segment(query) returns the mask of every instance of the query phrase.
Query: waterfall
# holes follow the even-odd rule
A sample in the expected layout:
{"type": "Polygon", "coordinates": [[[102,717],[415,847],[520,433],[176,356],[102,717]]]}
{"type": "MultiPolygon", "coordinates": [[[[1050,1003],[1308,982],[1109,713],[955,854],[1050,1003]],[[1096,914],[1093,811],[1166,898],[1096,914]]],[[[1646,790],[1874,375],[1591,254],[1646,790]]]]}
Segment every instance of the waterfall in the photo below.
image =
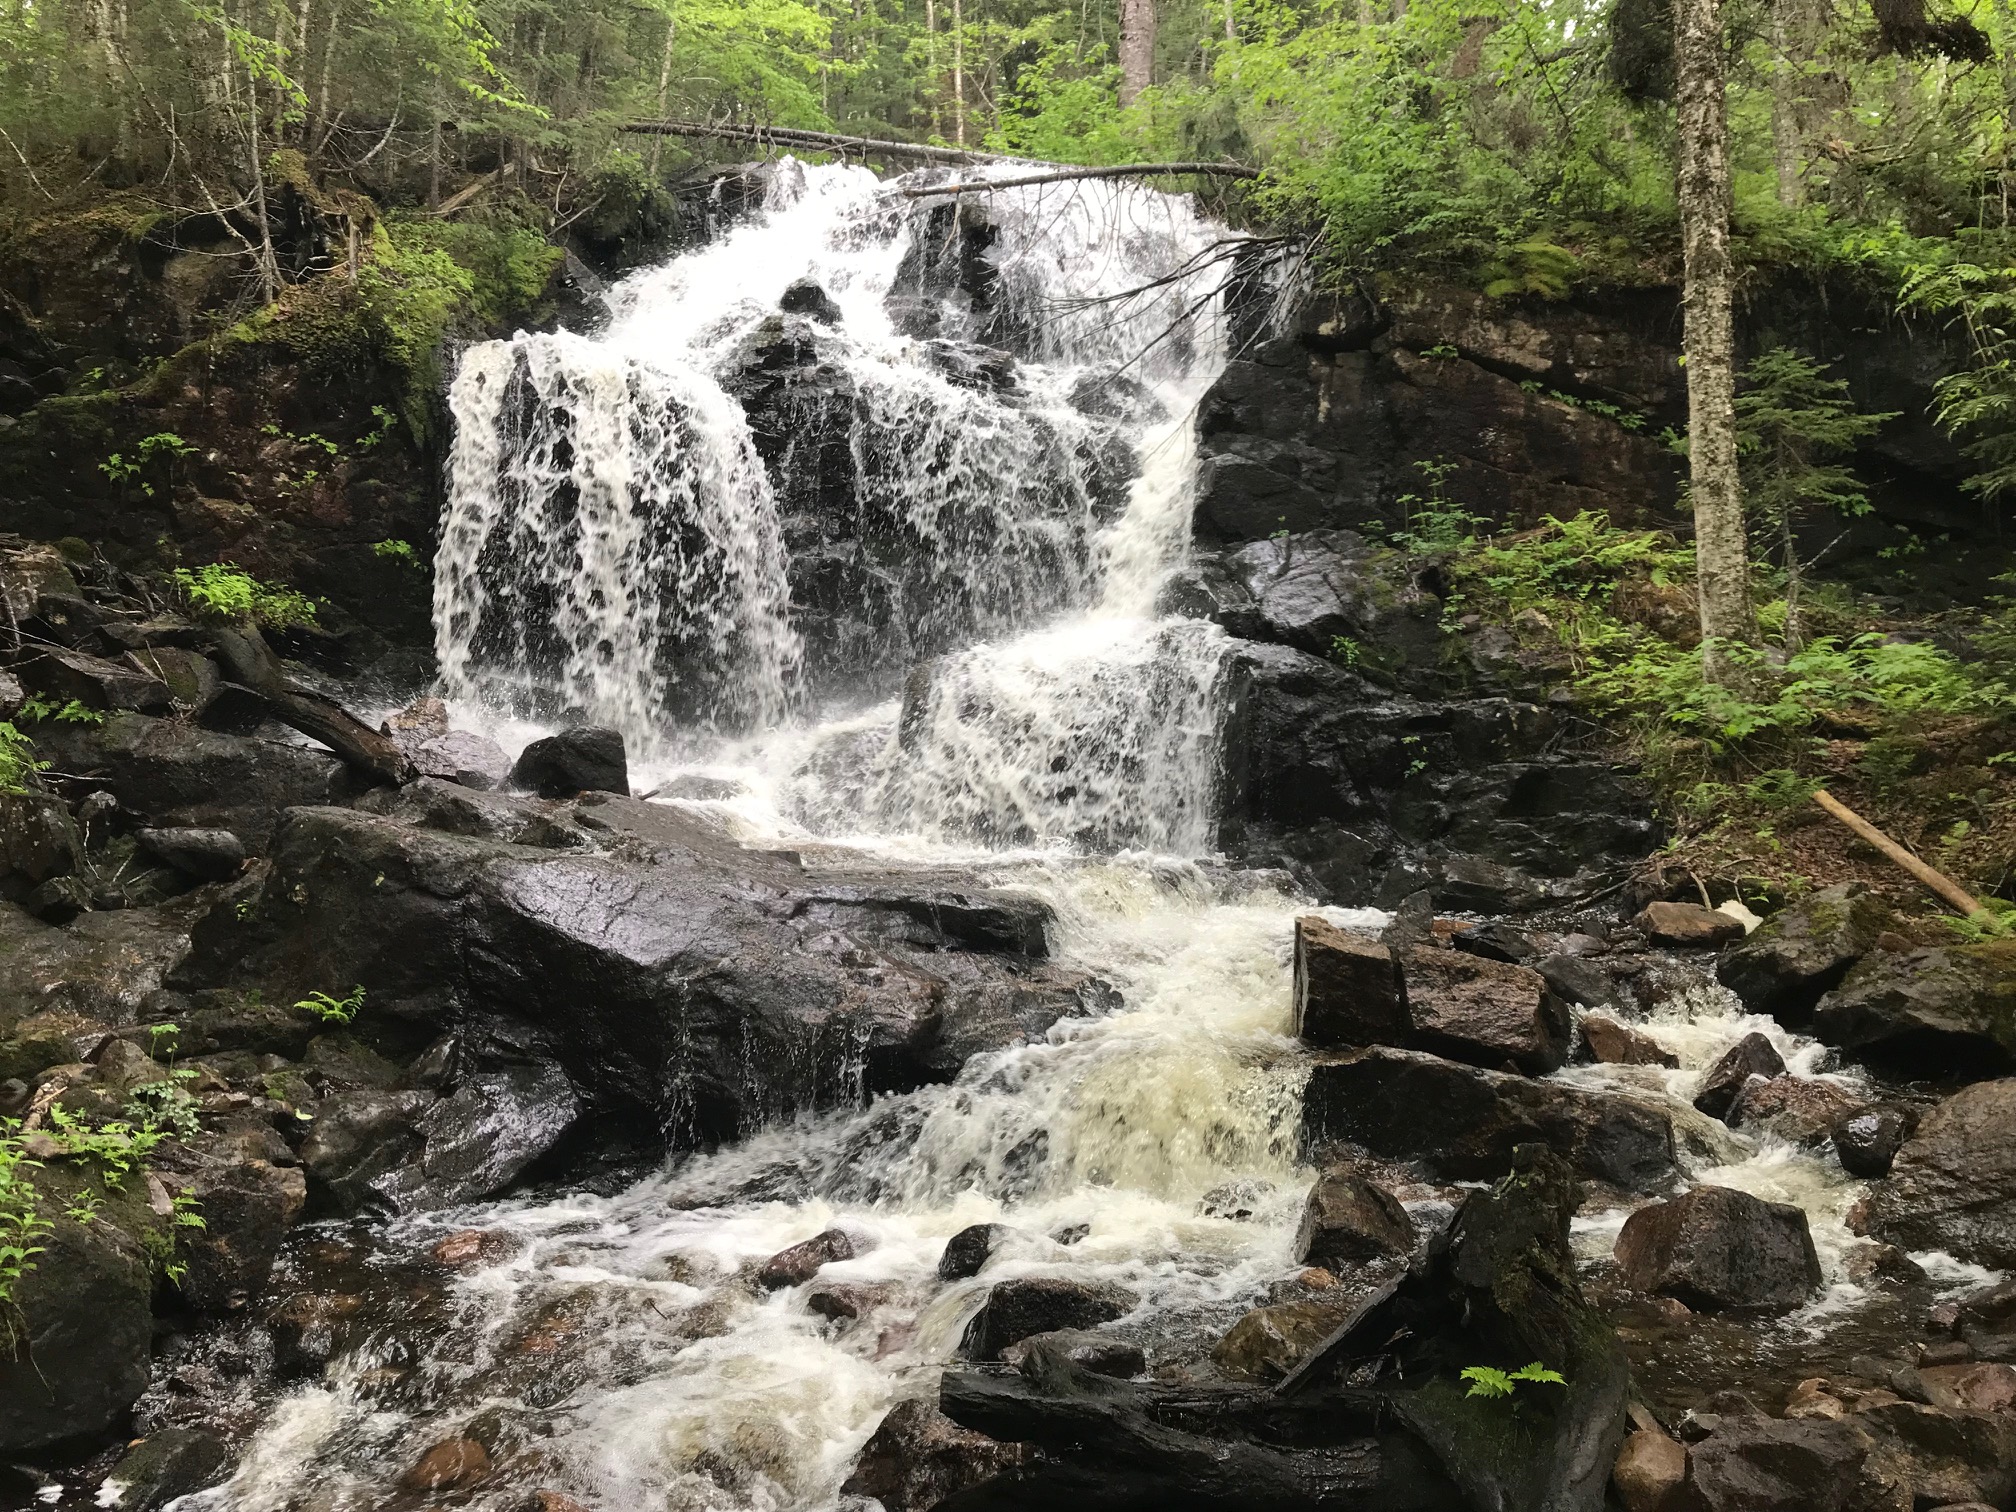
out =
{"type": "Polygon", "coordinates": [[[521,719],[614,724],[643,759],[697,759],[737,738],[799,753],[776,787],[790,819],[834,832],[878,831],[984,844],[1208,850],[1220,638],[1208,625],[1156,619],[1156,593],[1188,541],[1195,404],[1226,360],[1216,233],[1183,200],[1110,181],[1020,188],[960,201],[918,198],[861,168],[807,168],[788,160],[769,173],[761,209],[708,244],[620,284],[599,335],[527,334],[470,348],[454,382],[450,502],[437,561],[437,648],[448,697],[521,719]],[[819,720],[838,709],[854,718],[822,734],[819,720]]]}

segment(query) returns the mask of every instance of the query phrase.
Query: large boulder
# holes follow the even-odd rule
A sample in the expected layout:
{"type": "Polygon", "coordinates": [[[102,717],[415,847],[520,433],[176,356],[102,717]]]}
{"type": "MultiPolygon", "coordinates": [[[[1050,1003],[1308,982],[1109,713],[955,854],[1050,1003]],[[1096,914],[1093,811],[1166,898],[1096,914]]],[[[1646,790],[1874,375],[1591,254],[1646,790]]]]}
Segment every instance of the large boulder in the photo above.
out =
{"type": "Polygon", "coordinates": [[[956,1425],[927,1400],[907,1399],[894,1405],[862,1450],[842,1490],[844,1495],[873,1498],[888,1512],[929,1512],[954,1496],[1021,1465],[1029,1456],[1028,1446],[1000,1442],[956,1425]]]}
{"type": "Polygon", "coordinates": [[[1559,1068],[1566,1060],[1572,1029],[1570,1011],[1537,971],[1455,950],[1418,946],[1404,953],[1407,1010],[1416,1046],[1455,1058],[1496,1068],[1511,1065],[1529,1074],[1542,1075],[1559,1068]]]}
{"type": "Polygon", "coordinates": [[[111,661],[79,651],[50,646],[20,669],[23,686],[61,704],[76,701],[96,711],[130,710],[151,713],[167,713],[173,701],[169,687],[158,676],[128,661],[111,661]]]}
{"type": "Polygon", "coordinates": [[[1689,1512],[1853,1512],[1863,1504],[1858,1499],[1869,1449],[1867,1438],[1851,1422],[1804,1419],[1784,1421],[1748,1417],[1692,1446],[1688,1455],[1687,1474],[1679,1505],[1689,1512]]]}
{"type": "Polygon", "coordinates": [[[1999,1269],[2016,1265],[2016,1079],[2002,1079],[1968,1086],[1926,1114],[1913,1135],[1897,1153],[1888,1179],[1872,1187],[1862,1230],[1908,1250],[1943,1250],[1969,1261],[1999,1269]]]}
{"type": "Polygon", "coordinates": [[[1511,1171],[1516,1148],[1535,1143],[1558,1152],[1580,1175],[1629,1190],[1654,1190],[1673,1180],[1677,1170],[1672,1124],[1657,1108],[1619,1096],[1459,1064],[1419,1052],[1376,1047],[1313,1067],[1304,1095],[1302,1134],[1305,1149],[1315,1153],[1341,1142],[1389,1159],[1418,1160],[1432,1172],[1452,1180],[1495,1180],[1511,1171]]]}
{"type": "Polygon", "coordinates": [[[1676,1198],[1639,1209],[1625,1223],[1614,1250],[1625,1283],[1637,1291],[1671,1296],[1699,1311],[1747,1308],[1783,1311],[1803,1304],[1821,1284],[1822,1273],[1804,1212],[1795,1206],[1767,1202],[1731,1188],[1704,1186],[1676,1198]]]}
{"type": "Polygon", "coordinates": [[[1631,1028],[1604,1014],[1590,1013],[1582,1019],[1579,1026],[1588,1058],[1598,1064],[1653,1065],[1674,1069],[1679,1065],[1678,1057],[1661,1046],[1649,1036],[1631,1028]]]}
{"type": "Polygon", "coordinates": [[[36,1208],[51,1227],[38,1241],[42,1251],[12,1288],[12,1301],[0,1323],[0,1453],[25,1456],[64,1440],[95,1438],[117,1428],[148,1382],[153,1331],[150,1245],[160,1247],[167,1238],[165,1221],[151,1211],[142,1182],[133,1181],[108,1191],[70,1168],[51,1163],[34,1173],[40,1198],[36,1208]],[[80,1224],[65,1209],[87,1186],[97,1186],[98,1214],[80,1224]]]}
{"type": "MultiPolygon", "coordinates": [[[[310,807],[289,812],[278,836],[274,868],[253,908],[211,914],[186,974],[204,981],[256,985],[280,1001],[355,982],[369,985],[372,1017],[424,1041],[452,1028],[502,1048],[519,1063],[558,1065],[588,1105],[684,1143],[736,1137],[778,1117],[947,1076],[941,1036],[956,1005],[989,984],[1027,984],[1061,1016],[1094,984],[1041,962],[1047,910],[1030,898],[997,894],[950,873],[809,872],[792,853],[745,851],[691,813],[625,798],[572,807],[421,782],[383,814],[310,807]]],[[[1007,1044],[1033,1031],[1029,1010],[997,1025],[1007,1044]]]]}
{"type": "Polygon", "coordinates": [[[1875,952],[1864,957],[1833,990],[1820,999],[1811,1024],[1813,1035],[1859,1059],[1976,1078],[2002,1074],[2016,1065],[2016,940],[1903,952],[1875,952]]]}
{"type": "Polygon", "coordinates": [[[1915,1109],[1901,1104],[1881,1104],[1852,1110],[1836,1124],[1830,1134],[1843,1169],[1851,1175],[1866,1179],[1878,1179],[1888,1175],[1898,1152],[1919,1124],[1919,1112],[1915,1109]]]}
{"type": "Polygon", "coordinates": [[[627,759],[622,734],[612,728],[580,725],[534,741],[525,747],[508,775],[512,784],[547,797],[566,797],[583,791],[629,794],[627,759]]]}
{"type": "Polygon", "coordinates": [[[1376,547],[1352,531],[1316,531],[1268,536],[1225,553],[1214,618],[1233,634],[1247,640],[1280,642],[1317,655],[1329,655],[1341,638],[1358,654],[1395,667],[1408,661],[1433,664],[1441,647],[1440,601],[1417,584],[1407,559],[1390,548],[1376,547]]]}
{"type": "Polygon", "coordinates": [[[1089,1329],[1124,1317],[1138,1305],[1139,1298],[1127,1288],[1112,1284],[1083,1282],[1061,1277],[1024,1277],[997,1283],[967,1327],[961,1349],[971,1360],[986,1361],[997,1359],[1005,1347],[1038,1334],[1089,1329]]]}
{"type": "Polygon", "coordinates": [[[1823,995],[1837,986],[1855,963],[1874,949],[1878,936],[1894,925],[1889,909],[1861,883],[1846,883],[1821,890],[1778,911],[1717,962],[1717,979],[1736,994],[1749,1012],[1769,1015],[1790,1026],[1806,1023],[1823,995]]]}
{"type": "Polygon", "coordinates": [[[1824,1079],[1784,1075],[1768,1079],[1751,1076],[1724,1117],[1729,1127],[1770,1133],[1793,1144],[1814,1146],[1833,1136],[1838,1128],[1866,1106],[1865,1100],[1836,1083],[1824,1079]]]}
{"type": "Polygon", "coordinates": [[[1391,949],[1378,941],[1342,929],[1316,914],[1296,919],[1293,976],[1293,1032],[1305,1043],[1322,1049],[1403,1042],[1410,1029],[1400,967],[1391,949]]]}

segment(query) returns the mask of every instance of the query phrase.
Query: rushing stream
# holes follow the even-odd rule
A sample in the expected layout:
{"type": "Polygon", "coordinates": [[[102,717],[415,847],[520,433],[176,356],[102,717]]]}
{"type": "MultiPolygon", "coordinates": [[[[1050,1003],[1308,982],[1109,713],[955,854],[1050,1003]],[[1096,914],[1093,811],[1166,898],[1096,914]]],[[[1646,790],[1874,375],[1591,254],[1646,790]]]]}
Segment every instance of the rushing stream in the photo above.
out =
{"type": "MultiPolygon", "coordinates": [[[[479,1227],[495,1236],[439,1308],[387,1323],[274,1408],[233,1480],[184,1504],[240,1511],[376,1508],[424,1445],[475,1429],[511,1473],[471,1504],[516,1507],[531,1484],[560,1488],[595,1509],[818,1509],[835,1505],[851,1461],[895,1399],[933,1389],[987,1283],[936,1279],[945,1239],[970,1224],[999,1219],[1020,1235],[986,1278],[1048,1273],[1126,1283],[1143,1300],[1114,1330],[1143,1344],[1152,1373],[1189,1365],[1284,1276],[1308,1175],[1295,1164],[1302,1061],[1288,1034],[1291,921],[1310,907],[1273,878],[1232,876],[1209,861],[1225,636],[1207,622],[1157,616],[1158,593],[1188,546],[1195,405],[1227,359],[1217,232],[1181,200],[1106,182],[989,195],[995,295],[984,313],[964,290],[935,293],[931,339],[905,333],[892,315],[930,248],[932,201],[903,200],[866,170],[783,166],[763,208],[696,250],[620,285],[601,335],[523,335],[468,351],[456,383],[452,504],[437,565],[438,650],[457,721],[513,744],[566,715],[623,729],[638,787],[716,794],[680,802],[751,842],[820,857],[962,862],[1055,908],[1052,954],[1113,984],[1121,1006],[968,1065],[957,1081],[811,1119],[673,1165],[613,1195],[573,1194],[327,1231],[325,1259],[384,1291],[444,1236],[479,1227]],[[791,287],[808,278],[831,300],[808,317],[820,362],[846,378],[857,488],[909,541],[886,664],[859,689],[817,685],[791,606],[791,527],[731,378],[791,287]],[[799,1288],[764,1294],[746,1284],[753,1263],[837,1224],[859,1252],[819,1278],[873,1287],[855,1321],[815,1316],[799,1288]],[[957,380],[961,339],[979,337],[1016,353],[1012,385],[957,380]],[[1118,508],[1101,506],[1095,458],[1116,438],[1137,461],[1118,508]],[[1087,407],[1088,385],[1127,402],[1087,407]]],[[[1695,1172],[1807,1207],[1832,1288],[1791,1330],[1853,1303],[1842,1214],[1858,1188],[1812,1155],[1699,1129],[1695,1172]]],[[[1574,1068],[1682,1108],[1693,1078],[1750,1025],[1720,989],[1679,995],[1650,1027],[1684,1069],[1574,1068]]],[[[1605,1251],[1616,1222],[1593,1216],[1579,1226],[1592,1256],[1605,1251]]],[[[1814,1053],[1767,1025],[1801,1070],[1814,1053]]],[[[1411,1192],[1424,1220],[1447,1201],[1411,1192]]]]}

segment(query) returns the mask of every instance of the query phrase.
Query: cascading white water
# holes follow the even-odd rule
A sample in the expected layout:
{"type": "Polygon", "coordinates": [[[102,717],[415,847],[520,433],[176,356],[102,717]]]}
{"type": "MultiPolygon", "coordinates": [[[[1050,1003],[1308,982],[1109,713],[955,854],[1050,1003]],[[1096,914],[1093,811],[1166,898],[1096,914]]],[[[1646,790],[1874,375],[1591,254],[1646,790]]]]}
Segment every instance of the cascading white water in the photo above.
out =
{"type": "MultiPolygon", "coordinates": [[[[1124,1283],[1142,1302],[1117,1328],[1162,1361],[1192,1359],[1286,1272],[1305,1181],[1294,1148],[1305,1062],[1287,1035],[1292,919],[1311,905],[1280,890],[1220,888],[1207,871],[1224,635],[1206,623],[1157,616],[1158,592],[1189,536],[1195,403],[1226,360],[1206,226],[1180,200],[1105,183],[994,195],[991,304],[929,288],[931,340],[895,324],[937,220],[862,170],[785,166],[762,213],[709,245],[624,284],[602,337],[528,336],[471,350],[457,379],[454,496],[439,560],[437,623],[445,685],[465,723],[577,709],[618,726],[661,775],[682,765],[742,785],[744,797],[701,805],[763,844],[873,846],[885,859],[962,857],[1003,886],[1038,890],[1055,908],[1052,955],[1110,981],[1124,1006],[968,1064],[956,1082],[769,1131],[606,1196],[585,1195],[401,1220],[388,1239],[408,1254],[471,1224],[511,1237],[463,1279],[417,1360],[393,1336],[351,1353],[282,1402],[229,1483],[186,1504],[228,1512],[375,1507],[427,1443],[479,1430],[506,1467],[496,1507],[549,1484],[598,1509],[807,1512],[837,1507],[847,1467],[893,1400],[930,1391],[989,1282],[1033,1273],[1124,1283]],[[885,671],[909,672],[903,698],[827,711],[808,706],[784,508],[735,389],[736,365],[790,286],[809,276],[839,310],[812,321],[812,354],[844,401],[854,497],[898,533],[885,671]],[[860,1254],[819,1277],[877,1287],[861,1321],[835,1329],[795,1289],[760,1295],[736,1277],[754,1262],[837,1223],[858,1237],[860,1254]],[[1022,1235],[981,1280],[941,1285],[934,1268],[948,1236],[997,1219],[1022,1235]],[[1001,383],[953,373],[954,342],[981,336],[1018,354],[1001,383]],[[1102,510],[1092,453],[1116,438],[1133,458],[1124,501],[1102,510]],[[1221,1216],[1206,1194],[1239,1182],[1250,1217],[1221,1216]],[[1110,298],[1167,277],[1155,295],[1110,298]]],[[[1812,1206],[1835,1281],[1848,1184],[1821,1180],[1814,1159],[1725,1137],[1714,1176],[1812,1206]]],[[[1683,1109],[1697,1070],[1745,1027],[1725,994],[1680,1006],[1651,1031],[1685,1055],[1685,1073],[1580,1070],[1683,1109]]],[[[1384,916],[1330,912],[1364,928],[1384,916]]]]}

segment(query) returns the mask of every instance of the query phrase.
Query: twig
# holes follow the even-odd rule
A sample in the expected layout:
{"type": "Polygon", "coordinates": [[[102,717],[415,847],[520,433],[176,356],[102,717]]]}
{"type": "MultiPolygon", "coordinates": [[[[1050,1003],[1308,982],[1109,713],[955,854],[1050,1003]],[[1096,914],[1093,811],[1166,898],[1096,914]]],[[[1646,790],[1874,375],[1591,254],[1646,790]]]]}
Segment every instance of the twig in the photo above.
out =
{"type": "Polygon", "coordinates": [[[782,127],[731,125],[684,121],[630,122],[617,127],[623,133],[696,137],[833,152],[909,156],[932,161],[961,163],[1021,161],[999,154],[782,127]]]}
{"type": "Polygon", "coordinates": [[[1981,903],[1956,883],[1912,853],[1824,790],[1814,791],[1813,800],[1824,811],[1859,837],[1872,845],[1924,886],[1968,918],[1982,910],[1981,903]]]}

